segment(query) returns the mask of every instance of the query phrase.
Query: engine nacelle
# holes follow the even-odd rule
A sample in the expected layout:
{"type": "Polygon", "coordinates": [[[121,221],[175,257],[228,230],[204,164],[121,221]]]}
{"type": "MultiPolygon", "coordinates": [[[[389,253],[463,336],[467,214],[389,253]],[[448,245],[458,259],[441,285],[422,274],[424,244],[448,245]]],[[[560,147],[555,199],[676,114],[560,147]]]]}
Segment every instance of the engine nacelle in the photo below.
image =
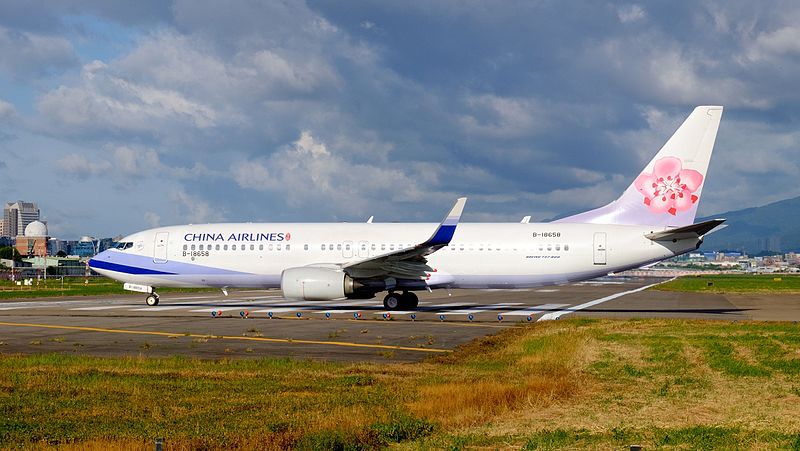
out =
{"type": "Polygon", "coordinates": [[[344,272],[333,269],[314,267],[298,267],[284,270],[281,279],[281,287],[284,297],[292,299],[307,300],[311,301],[316,300],[324,301],[344,298],[353,295],[356,290],[356,282],[344,272]]]}

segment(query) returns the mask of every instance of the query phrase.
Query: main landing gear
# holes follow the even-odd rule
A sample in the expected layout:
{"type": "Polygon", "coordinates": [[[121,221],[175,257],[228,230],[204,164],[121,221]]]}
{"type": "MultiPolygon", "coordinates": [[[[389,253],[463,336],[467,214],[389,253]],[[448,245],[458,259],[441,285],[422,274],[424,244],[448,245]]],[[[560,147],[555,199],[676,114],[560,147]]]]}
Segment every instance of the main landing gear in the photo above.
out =
{"type": "Polygon", "coordinates": [[[401,294],[393,292],[389,292],[384,299],[384,307],[388,310],[409,309],[413,309],[417,308],[419,301],[417,295],[412,292],[405,291],[401,294]]]}
{"type": "Polygon", "coordinates": [[[146,299],[146,304],[149,306],[154,306],[158,305],[159,301],[159,297],[157,293],[154,290],[146,299]]]}

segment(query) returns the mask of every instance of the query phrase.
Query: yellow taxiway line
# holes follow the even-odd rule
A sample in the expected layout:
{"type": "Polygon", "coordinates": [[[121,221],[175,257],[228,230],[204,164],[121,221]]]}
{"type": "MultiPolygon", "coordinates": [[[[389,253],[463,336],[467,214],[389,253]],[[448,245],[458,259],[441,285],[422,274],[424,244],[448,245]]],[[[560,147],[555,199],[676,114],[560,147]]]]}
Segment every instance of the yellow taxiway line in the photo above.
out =
{"type": "Polygon", "coordinates": [[[108,333],[162,336],[173,338],[184,337],[249,341],[296,344],[324,345],[335,346],[365,348],[381,349],[401,351],[410,351],[434,353],[442,353],[449,352],[449,350],[433,348],[421,348],[387,345],[358,343],[335,341],[328,341],[293,339],[239,336],[225,336],[205,334],[177,333],[120,329],[114,329],[91,327],[44,324],[24,323],[0,322],[0,326],[10,326],[40,328],[108,333]]]}

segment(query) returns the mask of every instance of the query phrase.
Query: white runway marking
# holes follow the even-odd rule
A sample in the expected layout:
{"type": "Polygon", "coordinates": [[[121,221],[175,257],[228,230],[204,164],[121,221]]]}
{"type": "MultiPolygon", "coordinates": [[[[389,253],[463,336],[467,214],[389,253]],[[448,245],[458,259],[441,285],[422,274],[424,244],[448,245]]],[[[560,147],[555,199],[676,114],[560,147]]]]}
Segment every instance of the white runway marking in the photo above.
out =
{"type": "Polygon", "coordinates": [[[453,303],[441,304],[435,305],[431,305],[430,308],[439,309],[440,309],[448,307],[463,306],[474,305],[476,304],[472,302],[457,302],[453,303]]]}
{"type": "Polygon", "coordinates": [[[184,309],[188,308],[190,306],[182,305],[168,305],[164,306],[155,306],[142,308],[132,309],[128,311],[142,311],[146,312],[150,311],[154,312],[163,311],[173,310],[184,309]]]}
{"type": "Polygon", "coordinates": [[[644,286],[636,289],[618,293],[578,305],[570,308],[555,312],[548,313],[542,316],[538,321],[557,320],[562,316],[571,313],[609,301],[613,300],[626,295],[643,291],[647,289],[670,281],[676,278],[666,280],[656,283],[644,286]]]}
{"type": "Polygon", "coordinates": [[[273,314],[276,313],[282,313],[291,312],[304,311],[309,309],[302,307],[294,307],[292,308],[279,308],[262,310],[258,310],[250,312],[251,313],[267,313],[272,312],[273,314]]]}
{"type": "Polygon", "coordinates": [[[544,311],[552,310],[567,306],[570,304],[544,304],[542,305],[536,306],[526,309],[506,312],[501,314],[509,316],[532,316],[543,312],[544,311]]]}
{"type": "Polygon", "coordinates": [[[502,303],[498,304],[492,304],[479,306],[474,308],[453,310],[446,311],[447,314],[472,314],[505,309],[509,308],[513,308],[516,306],[524,304],[522,303],[502,303]]]}
{"type": "Polygon", "coordinates": [[[215,311],[224,311],[239,310],[243,307],[216,307],[214,308],[200,309],[194,310],[190,310],[190,312],[207,313],[209,313],[215,311]]]}
{"type": "Polygon", "coordinates": [[[560,290],[556,289],[537,289],[539,290],[535,290],[535,292],[540,293],[548,293],[557,292],[560,290]]]}
{"type": "Polygon", "coordinates": [[[0,307],[0,310],[11,310],[25,308],[29,308],[26,306],[13,306],[11,307],[0,307]]]}
{"type": "Polygon", "coordinates": [[[213,294],[215,295],[194,296],[184,297],[170,297],[168,300],[172,301],[177,300],[185,300],[204,299],[213,298],[217,296],[217,294],[213,294]]]}
{"type": "Polygon", "coordinates": [[[128,308],[132,307],[132,305],[114,305],[110,306],[98,306],[88,307],[72,308],[68,310],[75,311],[95,311],[115,309],[128,308]]]}

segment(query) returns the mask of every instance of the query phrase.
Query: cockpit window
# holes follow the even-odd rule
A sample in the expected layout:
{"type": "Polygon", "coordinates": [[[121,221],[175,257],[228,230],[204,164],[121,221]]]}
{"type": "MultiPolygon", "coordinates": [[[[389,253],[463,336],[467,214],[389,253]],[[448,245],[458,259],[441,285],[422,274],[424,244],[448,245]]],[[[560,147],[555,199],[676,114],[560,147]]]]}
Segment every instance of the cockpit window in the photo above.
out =
{"type": "Polygon", "coordinates": [[[114,247],[119,250],[123,250],[128,249],[133,247],[133,242],[120,242],[114,247]]]}

